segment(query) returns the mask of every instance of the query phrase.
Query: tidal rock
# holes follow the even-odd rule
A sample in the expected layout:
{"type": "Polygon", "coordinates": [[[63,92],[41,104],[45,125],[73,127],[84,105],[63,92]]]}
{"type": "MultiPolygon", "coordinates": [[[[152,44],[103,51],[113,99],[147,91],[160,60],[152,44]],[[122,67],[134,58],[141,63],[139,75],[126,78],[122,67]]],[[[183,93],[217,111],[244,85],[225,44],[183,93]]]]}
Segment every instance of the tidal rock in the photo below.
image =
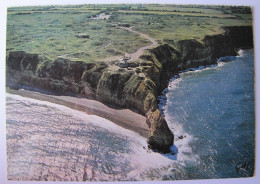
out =
{"type": "Polygon", "coordinates": [[[150,127],[150,130],[148,140],[148,144],[149,148],[154,149],[156,149],[161,152],[165,153],[169,153],[170,151],[169,147],[173,145],[174,136],[167,124],[167,123],[162,115],[158,109],[154,111],[149,111],[147,114],[147,122],[150,127]]]}
{"type": "Polygon", "coordinates": [[[177,138],[182,139],[185,137],[182,135],[177,138]]]}

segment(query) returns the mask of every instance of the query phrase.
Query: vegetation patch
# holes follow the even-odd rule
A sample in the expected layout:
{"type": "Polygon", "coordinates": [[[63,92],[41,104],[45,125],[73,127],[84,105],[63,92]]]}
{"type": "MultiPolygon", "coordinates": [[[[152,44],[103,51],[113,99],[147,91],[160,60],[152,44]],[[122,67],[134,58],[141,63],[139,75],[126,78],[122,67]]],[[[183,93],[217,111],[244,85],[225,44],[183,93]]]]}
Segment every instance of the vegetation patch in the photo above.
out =
{"type": "Polygon", "coordinates": [[[166,43],[174,47],[175,43],[180,40],[194,39],[201,42],[206,35],[211,35],[223,33],[222,26],[244,26],[252,24],[252,17],[250,7],[218,6],[178,5],[169,4],[167,5],[153,4],[116,4],[100,5],[48,6],[16,7],[8,8],[7,25],[7,52],[21,50],[29,53],[33,53],[46,56],[53,60],[57,58],[62,58],[69,59],[73,61],[80,60],[87,62],[98,62],[106,59],[112,56],[122,56],[126,53],[132,53],[137,51],[141,47],[151,44],[147,39],[133,32],[120,28],[124,27],[132,29],[145,34],[155,39],[159,44],[166,43]],[[100,15],[107,18],[99,19],[100,15]]]}

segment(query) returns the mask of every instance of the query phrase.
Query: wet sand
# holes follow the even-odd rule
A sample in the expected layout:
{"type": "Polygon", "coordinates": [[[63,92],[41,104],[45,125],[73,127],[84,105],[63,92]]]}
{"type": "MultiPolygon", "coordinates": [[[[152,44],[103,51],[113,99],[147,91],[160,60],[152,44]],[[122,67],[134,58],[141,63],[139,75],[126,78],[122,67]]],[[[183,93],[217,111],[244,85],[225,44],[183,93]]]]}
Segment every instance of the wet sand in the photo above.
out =
{"type": "Polygon", "coordinates": [[[100,102],[93,100],[68,96],[60,96],[43,94],[38,92],[31,91],[25,90],[15,90],[8,88],[6,90],[7,93],[19,95],[25,97],[32,98],[38,100],[46,101],[61,105],[77,110],[84,112],[89,115],[96,115],[103,118],[107,119],[122,127],[136,132],[142,136],[148,137],[149,131],[148,125],[146,123],[146,118],[143,116],[128,109],[114,109],[107,106],[100,102]]]}
{"type": "MultiPolygon", "coordinates": [[[[142,172],[152,167],[157,165],[152,162],[163,157],[159,154],[149,152],[146,142],[146,138],[142,137],[137,133],[123,128],[108,120],[94,115],[88,115],[84,112],[52,103],[33,99],[7,93],[6,98],[6,115],[7,119],[6,123],[7,167],[7,174],[8,180],[37,181],[129,181],[133,179],[140,179],[142,172]]],[[[31,96],[36,96],[33,92],[31,96]]]]}

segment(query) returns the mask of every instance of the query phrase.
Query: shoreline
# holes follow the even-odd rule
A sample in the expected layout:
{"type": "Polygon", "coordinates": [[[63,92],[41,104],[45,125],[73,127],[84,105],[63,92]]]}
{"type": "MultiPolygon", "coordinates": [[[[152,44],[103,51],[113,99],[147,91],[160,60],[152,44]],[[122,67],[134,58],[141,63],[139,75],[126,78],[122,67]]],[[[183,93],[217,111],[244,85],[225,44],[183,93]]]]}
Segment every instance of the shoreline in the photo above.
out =
{"type": "Polygon", "coordinates": [[[43,101],[47,101],[56,104],[62,105],[70,108],[76,110],[83,112],[89,115],[95,115],[106,119],[111,121],[116,124],[126,129],[133,131],[146,138],[148,137],[149,133],[149,128],[146,122],[146,117],[136,113],[128,109],[113,109],[96,100],[92,100],[84,98],[80,98],[68,96],[59,96],[43,94],[38,92],[30,91],[22,89],[18,90],[11,89],[6,87],[6,93],[18,95],[25,97],[43,101]]]}
{"type": "MultiPolygon", "coordinates": [[[[148,50],[147,54],[143,55],[144,63],[136,68],[134,66],[127,69],[111,69],[110,66],[105,64],[86,63],[82,61],[76,62],[65,59],[57,59],[52,62],[36,54],[30,54],[23,51],[12,51],[7,54],[7,68],[6,75],[7,79],[6,84],[11,87],[17,87],[26,86],[53,91],[58,94],[66,94],[83,95],[87,98],[96,99],[101,103],[111,104],[115,107],[125,107],[146,116],[141,123],[133,122],[131,115],[127,114],[128,118],[121,114],[122,111],[117,111],[113,109],[105,110],[102,108],[108,106],[101,106],[95,109],[91,106],[85,107],[86,104],[75,104],[74,99],[72,102],[67,99],[59,98],[55,95],[55,99],[47,99],[52,102],[70,107],[90,114],[94,114],[112,121],[123,127],[134,131],[147,138],[148,146],[152,149],[156,149],[164,153],[170,152],[169,148],[174,142],[174,135],[158,107],[158,97],[169,84],[170,79],[177,73],[184,70],[201,66],[216,64],[216,59],[225,56],[236,56],[238,48],[247,46],[253,49],[253,37],[252,26],[230,26],[225,28],[225,34],[209,35],[205,35],[202,44],[197,40],[181,40],[176,43],[177,49],[166,43],[162,43],[157,47],[148,50]],[[244,37],[240,37],[241,34],[247,35],[244,37]]],[[[38,98],[43,99],[43,94],[38,98]]]]}
{"type": "MultiPolygon", "coordinates": [[[[180,74],[183,74],[189,72],[195,72],[216,67],[218,67],[221,62],[224,63],[226,62],[224,62],[219,60],[218,59],[217,64],[206,65],[204,66],[202,65],[198,67],[191,68],[185,69],[187,70],[180,71],[172,77],[169,81],[169,85],[162,91],[161,95],[158,96],[158,102],[159,100],[158,107],[163,116],[165,117],[164,110],[165,112],[165,107],[167,104],[167,99],[168,101],[167,95],[172,87],[172,82],[173,82],[178,79],[182,79],[181,78],[180,74]]],[[[225,56],[228,57],[234,57],[232,56],[225,56]]]]}

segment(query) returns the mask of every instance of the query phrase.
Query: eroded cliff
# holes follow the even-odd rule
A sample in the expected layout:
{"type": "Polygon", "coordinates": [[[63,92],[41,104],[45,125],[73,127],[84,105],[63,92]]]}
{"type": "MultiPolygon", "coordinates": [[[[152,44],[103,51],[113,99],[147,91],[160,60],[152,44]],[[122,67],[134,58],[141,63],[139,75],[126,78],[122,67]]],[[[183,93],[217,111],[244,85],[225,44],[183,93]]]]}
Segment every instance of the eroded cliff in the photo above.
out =
{"type": "Polygon", "coordinates": [[[157,103],[157,98],[163,89],[167,87],[170,78],[178,72],[189,68],[212,64],[216,63],[218,57],[237,54],[237,48],[242,47],[253,47],[253,40],[252,27],[225,27],[225,34],[220,35],[206,36],[202,43],[195,40],[182,40],[171,46],[167,44],[160,45],[155,48],[146,51],[138,60],[139,66],[127,68],[119,68],[111,70],[109,66],[103,62],[99,62],[71,61],[67,59],[59,58],[53,61],[35,54],[31,54],[21,51],[11,52],[7,53],[6,66],[6,86],[16,89],[26,87],[39,89],[58,94],[78,96],[78,95],[97,100],[118,108],[128,108],[137,112],[147,117],[147,123],[150,129],[150,133],[148,139],[148,146],[153,149],[156,149],[162,152],[169,152],[169,148],[173,143],[174,137],[164,118],[158,109],[157,103]]]}

